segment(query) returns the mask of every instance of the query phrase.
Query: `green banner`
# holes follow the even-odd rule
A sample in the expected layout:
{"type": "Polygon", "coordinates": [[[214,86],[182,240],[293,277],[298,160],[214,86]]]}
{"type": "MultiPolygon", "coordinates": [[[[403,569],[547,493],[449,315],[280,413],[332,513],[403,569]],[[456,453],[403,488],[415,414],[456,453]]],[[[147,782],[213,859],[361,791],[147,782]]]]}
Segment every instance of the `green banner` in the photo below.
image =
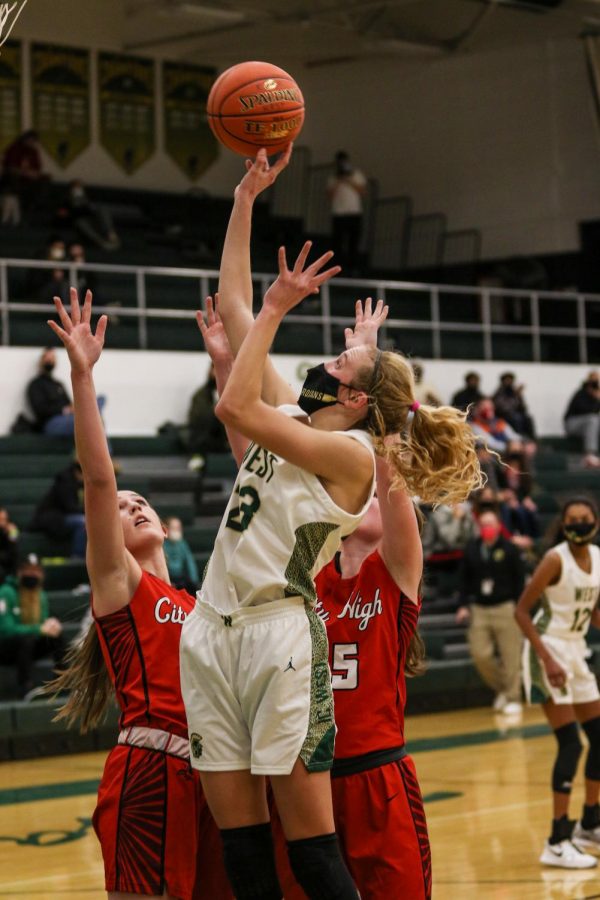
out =
{"type": "Polygon", "coordinates": [[[206,114],[206,103],[209,91],[216,75],[215,69],[182,63],[164,62],[162,83],[164,118],[165,150],[192,181],[198,179],[215,160],[218,156],[219,146],[208,124],[206,114]]]}
{"type": "Polygon", "coordinates": [[[21,132],[22,128],[21,110],[22,72],[22,55],[20,41],[7,41],[3,46],[0,55],[0,150],[4,150],[21,132]]]}
{"type": "Polygon", "coordinates": [[[98,56],[98,71],[100,126],[100,142],[114,160],[128,173],[132,173],[153,155],[155,148],[155,115],[154,64],[153,60],[132,56],[102,52],[98,56]]]}
{"type": "Polygon", "coordinates": [[[64,169],[90,144],[90,58],[88,50],[33,42],[31,49],[32,126],[39,134],[42,145],[52,158],[64,169]]]}

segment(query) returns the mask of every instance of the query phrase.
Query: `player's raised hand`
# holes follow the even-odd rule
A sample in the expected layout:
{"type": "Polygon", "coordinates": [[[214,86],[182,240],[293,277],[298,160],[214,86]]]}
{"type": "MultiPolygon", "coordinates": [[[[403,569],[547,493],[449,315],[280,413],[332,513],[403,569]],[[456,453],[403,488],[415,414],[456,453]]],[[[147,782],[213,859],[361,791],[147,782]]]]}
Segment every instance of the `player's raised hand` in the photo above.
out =
{"type": "Polygon", "coordinates": [[[236,197],[240,193],[248,193],[253,199],[273,184],[281,172],[289,163],[294,145],[290,142],[274,164],[270,165],[265,147],[259,150],[255,160],[245,160],[246,174],[235,190],[236,197]]]}
{"type": "Polygon", "coordinates": [[[61,323],[60,327],[54,320],[48,320],[48,324],[64,345],[67,351],[72,371],[83,373],[91,370],[99,358],[103,348],[105,335],[108,319],[106,315],[102,315],[98,321],[95,333],[91,329],[92,293],[88,290],[81,308],[77,291],[73,286],[70,290],[70,315],[66,310],[62,302],[58,297],[54,297],[54,302],[61,323]]]}
{"type": "Polygon", "coordinates": [[[356,301],[355,310],[355,323],[354,328],[349,327],[344,330],[346,350],[359,346],[377,346],[377,335],[379,329],[389,314],[389,306],[384,304],[383,300],[379,299],[373,310],[372,303],[372,297],[367,297],[364,304],[360,299],[356,301]]]}
{"type": "Polygon", "coordinates": [[[265,295],[263,303],[265,307],[272,307],[284,314],[298,304],[301,300],[310,295],[319,293],[320,286],[341,271],[341,267],[336,265],[324,270],[324,266],[331,260],[334,255],[332,251],[328,251],[311,264],[305,267],[312,243],[307,241],[300,252],[292,270],[288,269],[285,247],[280,247],[278,252],[279,274],[275,282],[270,286],[265,295]]]}
{"type": "Polygon", "coordinates": [[[208,295],[205,302],[205,314],[201,311],[197,311],[196,318],[206,349],[213,363],[221,361],[229,361],[234,359],[224,326],[220,317],[218,306],[219,302],[219,294],[215,293],[214,299],[208,295]]]}

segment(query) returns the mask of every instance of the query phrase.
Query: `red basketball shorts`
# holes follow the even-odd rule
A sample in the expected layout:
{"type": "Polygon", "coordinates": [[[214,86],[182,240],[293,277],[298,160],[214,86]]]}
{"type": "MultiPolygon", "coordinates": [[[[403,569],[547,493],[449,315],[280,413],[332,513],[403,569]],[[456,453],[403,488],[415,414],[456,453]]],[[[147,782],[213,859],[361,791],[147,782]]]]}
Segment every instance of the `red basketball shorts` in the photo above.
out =
{"type": "MultiPolygon", "coordinates": [[[[423,804],[414,765],[410,756],[401,760],[359,773],[332,779],[333,804],[337,830],[349,869],[363,900],[428,900],[431,896],[431,857],[423,804]]],[[[289,866],[282,829],[275,810],[273,810],[273,827],[281,884],[286,900],[306,900],[306,896],[294,879],[289,866]]]]}
{"type": "Polygon", "coordinates": [[[149,749],[119,744],[108,756],[99,789],[93,824],[101,846],[104,861],[106,890],[145,895],[162,895],[164,891],[178,900],[230,900],[232,896],[223,866],[220,836],[202,795],[198,778],[185,759],[149,749]]]}

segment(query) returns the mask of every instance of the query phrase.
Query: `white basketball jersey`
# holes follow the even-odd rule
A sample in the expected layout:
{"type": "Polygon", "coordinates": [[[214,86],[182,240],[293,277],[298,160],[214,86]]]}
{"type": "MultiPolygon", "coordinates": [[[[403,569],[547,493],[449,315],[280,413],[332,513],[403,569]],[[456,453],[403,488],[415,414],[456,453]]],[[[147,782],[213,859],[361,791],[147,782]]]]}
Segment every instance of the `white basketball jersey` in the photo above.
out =
{"type": "Polygon", "coordinates": [[[600,548],[595,545],[589,545],[592,566],[590,573],[584,572],[577,564],[566,541],[553,548],[552,552],[557,553],[561,560],[561,572],[559,580],[556,584],[546,588],[542,601],[542,606],[533,620],[539,633],[564,639],[581,639],[588,631],[592,614],[598,602],[600,587],[600,548]]]}
{"type": "MultiPolygon", "coordinates": [[[[293,596],[300,596],[313,605],[316,601],[314,575],[334,557],[343,536],[350,534],[357,527],[368,508],[375,489],[374,475],[366,504],[358,514],[351,514],[337,506],[316,476],[252,442],[244,456],[230,500],[221,523],[198,597],[225,614],[244,606],[254,606],[293,596]]],[[[371,438],[364,430],[341,432],[351,440],[357,440],[369,449],[375,460],[371,438]]],[[[297,406],[282,406],[279,410],[293,417],[305,417],[305,413],[297,406]]]]}

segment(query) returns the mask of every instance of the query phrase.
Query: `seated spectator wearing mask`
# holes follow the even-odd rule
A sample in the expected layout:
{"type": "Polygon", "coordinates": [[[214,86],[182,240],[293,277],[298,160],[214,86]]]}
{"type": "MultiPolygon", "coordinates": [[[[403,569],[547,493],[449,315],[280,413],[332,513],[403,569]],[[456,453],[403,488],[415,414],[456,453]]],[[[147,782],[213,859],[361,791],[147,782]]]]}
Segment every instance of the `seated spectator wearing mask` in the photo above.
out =
{"type": "MultiPolygon", "coordinates": [[[[27,386],[27,398],[35,417],[35,429],[47,435],[72,437],[74,433],[74,423],[72,402],[63,384],[54,378],[52,374],[56,366],[56,351],[51,347],[47,347],[41,355],[38,367],[39,373],[27,386]]],[[[98,396],[98,406],[102,412],[106,399],[102,396],[98,396]]]]}
{"type": "Polygon", "coordinates": [[[534,442],[526,442],[505,420],[498,417],[492,399],[483,397],[476,405],[470,420],[473,431],[485,444],[487,448],[501,455],[505,455],[509,452],[533,455],[536,448],[534,442]]]}
{"type": "Polygon", "coordinates": [[[465,374],[465,387],[455,393],[452,399],[452,405],[457,408],[466,411],[469,406],[476,403],[484,397],[480,390],[480,376],[475,372],[472,371],[465,374]]]}
{"type": "Polygon", "coordinates": [[[600,426],[600,374],[596,371],[592,371],[577,392],[572,396],[564,416],[564,424],[567,435],[577,435],[583,439],[584,459],[584,466],[591,468],[600,468],[599,448],[600,426]]]}
{"type": "Polygon", "coordinates": [[[214,410],[218,397],[214,367],[211,363],[206,381],[192,396],[188,413],[188,428],[187,449],[192,452],[201,454],[212,453],[228,453],[230,450],[224,426],[215,415],[214,410]]]}
{"type": "Polygon", "coordinates": [[[16,577],[10,576],[0,588],[0,657],[2,661],[16,666],[19,697],[23,697],[34,687],[32,674],[34,661],[51,655],[57,667],[61,662],[65,649],[62,633],[62,626],[58,619],[49,616],[48,597],[43,589],[44,573],[35,555],[31,554],[18,565],[16,577]]]}
{"type": "Polygon", "coordinates": [[[14,576],[16,572],[18,557],[18,540],[19,532],[17,526],[11,522],[8,511],[4,508],[0,506],[0,584],[4,582],[7,576],[14,576]]]}
{"type": "Polygon", "coordinates": [[[521,690],[520,669],[522,637],[514,618],[515,605],[524,585],[524,569],[518,548],[502,536],[500,523],[497,513],[486,509],[478,516],[479,536],[469,541],[466,547],[461,572],[461,592],[463,605],[457,610],[457,622],[469,622],[468,639],[472,659],[482,679],[496,693],[492,709],[505,714],[517,714],[521,712],[521,690]]]}
{"type": "Polygon", "coordinates": [[[174,587],[185,590],[194,596],[199,586],[199,575],[197,566],[190,547],[183,535],[182,521],[174,516],[166,520],[167,530],[167,537],[163,546],[171,583],[174,587]]]}
{"type": "Polygon", "coordinates": [[[67,216],[74,226],[84,238],[105,250],[115,250],[120,247],[120,241],[113,224],[112,218],[108,210],[104,205],[92,202],[89,197],[82,181],[74,180],[69,185],[66,206],[59,211],[59,215],[67,216]]]}
{"type": "Polygon", "coordinates": [[[533,421],[528,411],[523,397],[524,385],[515,386],[515,375],[511,372],[505,372],[500,377],[500,383],[492,398],[494,402],[497,415],[501,417],[518,433],[530,439],[535,439],[535,429],[533,421]]]}
{"type": "Polygon", "coordinates": [[[71,537],[71,557],[79,559],[85,558],[87,539],[86,535],[84,509],[84,490],[82,470],[79,462],[75,461],[57,474],[51,487],[36,508],[30,527],[34,531],[42,531],[52,538],[63,540],[67,537],[71,537]]]}

